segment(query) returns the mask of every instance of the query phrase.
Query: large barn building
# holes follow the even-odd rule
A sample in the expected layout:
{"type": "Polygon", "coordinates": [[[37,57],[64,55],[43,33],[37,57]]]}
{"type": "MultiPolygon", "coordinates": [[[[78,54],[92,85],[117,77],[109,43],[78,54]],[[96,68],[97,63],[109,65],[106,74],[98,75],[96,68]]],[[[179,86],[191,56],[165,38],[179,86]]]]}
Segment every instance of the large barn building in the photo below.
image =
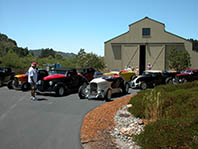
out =
{"type": "Polygon", "coordinates": [[[191,68],[198,68],[198,53],[192,50],[192,43],[183,38],[179,36],[166,31],[164,24],[150,18],[146,17],[134,23],[129,25],[129,31],[116,37],[105,42],[105,50],[104,52],[105,60],[108,69],[116,68],[123,69],[127,66],[139,67],[140,73],[144,71],[149,63],[152,65],[152,69],[157,70],[169,70],[169,65],[168,56],[171,48],[175,48],[179,50],[186,50],[190,54],[191,60],[191,68]]]}

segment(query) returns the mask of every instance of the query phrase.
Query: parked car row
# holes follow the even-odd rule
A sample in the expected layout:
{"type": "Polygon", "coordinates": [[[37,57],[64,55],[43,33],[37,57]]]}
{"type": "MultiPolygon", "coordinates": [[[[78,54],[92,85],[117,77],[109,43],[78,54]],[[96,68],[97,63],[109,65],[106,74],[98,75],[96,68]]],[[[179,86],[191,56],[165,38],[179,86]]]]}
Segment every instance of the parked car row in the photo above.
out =
{"type": "MultiPolygon", "coordinates": [[[[88,98],[86,99],[95,98],[102,98],[109,101],[114,93],[118,93],[127,94],[130,88],[138,88],[142,89],[151,88],[161,84],[184,83],[190,81],[198,80],[198,69],[186,69],[180,72],[172,72],[157,70],[147,70],[141,75],[136,75],[134,71],[116,70],[115,69],[105,73],[96,71],[92,68],[82,68],[79,72],[73,68],[64,68],[60,67],[62,68],[57,68],[49,72],[43,69],[38,69],[38,79],[37,88],[39,92],[54,92],[58,96],[62,96],[70,93],[74,91],[78,91],[79,98],[81,99],[88,98]]],[[[20,74],[16,75],[15,72],[12,72],[11,68],[0,67],[0,86],[6,83],[9,89],[20,89],[26,91],[30,89],[30,85],[28,82],[28,73],[24,74],[20,74]]]]}
{"type": "Polygon", "coordinates": [[[172,72],[157,70],[147,70],[141,75],[134,77],[130,82],[130,87],[133,88],[138,88],[143,89],[155,87],[155,86],[163,84],[176,84],[188,82],[198,80],[198,69],[186,69],[180,72],[172,72]]]}
{"type": "MultiPolygon", "coordinates": [[[[62,68],[57,68],[49,72],[43,69],[38,69],[38,77],[37,88],[38,92],[42,93],[49,92],[54,92],[58,96],[62,96],[70,93],[74,91],[78,91],[79,98],[103,98],[106,100],[110,100],[112,95],[115,93],[121,93],[125,94],[128,93],[129,87],[129,82],[132,77],[135,76],[135,72],[125,71],[119,71],[115,72],[112,71],[108,73],[98,72],[91,68],[82,68],[79,72],[75,69],[71,68],[64,68],[60,67],[62,68]]],[[[26,91],[30,89],[30,85],[28,82],[28,73],[24,74],[19,74],[11,73],[11,68],[0,71],[4,73],[6,77],[1,77],[2,83],[6,79],[5,78],[9,76],[6,84],[9,89],[19,89],[23,91],[26,91]]],[[[1,72],[1,76],[3,76],[2,74],[1,72]]]]}

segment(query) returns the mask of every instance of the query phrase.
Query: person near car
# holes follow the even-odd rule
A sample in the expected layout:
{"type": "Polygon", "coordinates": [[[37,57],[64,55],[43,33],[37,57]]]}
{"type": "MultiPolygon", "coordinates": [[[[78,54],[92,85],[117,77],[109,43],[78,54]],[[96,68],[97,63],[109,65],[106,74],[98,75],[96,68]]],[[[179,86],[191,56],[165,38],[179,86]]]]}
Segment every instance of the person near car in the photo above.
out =
{"type": "Polygon", "coordinates": [[[129,66],[124,70],[128,71],[132,71],[131,66],[129,66]]]}
{"type": "Polygon", "coordinates": [[[136,66],[135,71],[136,75],[139,75],[139,68],[140,67],[136,66]]]}
{"type": "Polygon", "coordinates": [[[147,69],[150,70],[152,69],[152,67],[150,63],[148,63],[147,69]]]}
{"type": "Polygon", "coordinates": [[[38,99],[35,95],[36,89],[36,85],[38,76],[36,67],[37,67],[36,61],[35,63],[34,61],[31,65],[31,66],[28,71],[28,81],[31,85],[31,100],[38,100],[38,99]]]}

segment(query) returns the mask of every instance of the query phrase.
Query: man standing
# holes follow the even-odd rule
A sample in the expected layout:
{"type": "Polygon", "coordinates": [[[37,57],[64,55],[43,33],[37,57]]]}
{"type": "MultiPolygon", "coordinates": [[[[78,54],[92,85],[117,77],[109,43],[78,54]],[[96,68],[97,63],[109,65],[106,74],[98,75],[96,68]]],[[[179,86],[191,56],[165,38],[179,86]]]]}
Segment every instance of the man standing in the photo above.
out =
{"type": "Polygon", "coordinates": [[[36,87],[37,80],[38,76],[36,68],[37,66],[36,62],[33,62],[31,65],[31,66],[28,71],[28,81],[31,85],[31,97],[32,95],[31,99],[35,101],[39,99],[35,97],[36,87]]]}

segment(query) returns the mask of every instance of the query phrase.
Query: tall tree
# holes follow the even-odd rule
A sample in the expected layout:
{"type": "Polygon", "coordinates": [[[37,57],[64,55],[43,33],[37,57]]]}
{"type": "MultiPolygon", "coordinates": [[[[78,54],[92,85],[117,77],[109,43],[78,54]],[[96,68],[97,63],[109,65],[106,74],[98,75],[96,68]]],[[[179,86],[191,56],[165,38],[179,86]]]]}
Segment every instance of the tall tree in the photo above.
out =
{"type": "Polygon", "coordinates": [[[186,68],[189,68],[191,66],[190,57],[189,53],[185,50],[181,50],[174,48],[173,47],[170,51],[170,53],[168,57],[169,61],[169,65],[170,69],[175,69],[176,71],[180,71],[186,68]]]}
{"type": "Polygon", "coordinates": [[[188,40],[191,41],[193,46],[193,48],[192,46],[193,50],[198,52],[198,40],[190,39],[188,40]]]}
{"type": "Polygon", "coordinates": [[[77,60],[77,67],[92,67],[96,69],[97,70],[103,70],[105,67],[104,59],[101,57],[100,57],[93,53],[86,53],[84,49],[80,49],[79,53],[78,51],[77,60]]]}

